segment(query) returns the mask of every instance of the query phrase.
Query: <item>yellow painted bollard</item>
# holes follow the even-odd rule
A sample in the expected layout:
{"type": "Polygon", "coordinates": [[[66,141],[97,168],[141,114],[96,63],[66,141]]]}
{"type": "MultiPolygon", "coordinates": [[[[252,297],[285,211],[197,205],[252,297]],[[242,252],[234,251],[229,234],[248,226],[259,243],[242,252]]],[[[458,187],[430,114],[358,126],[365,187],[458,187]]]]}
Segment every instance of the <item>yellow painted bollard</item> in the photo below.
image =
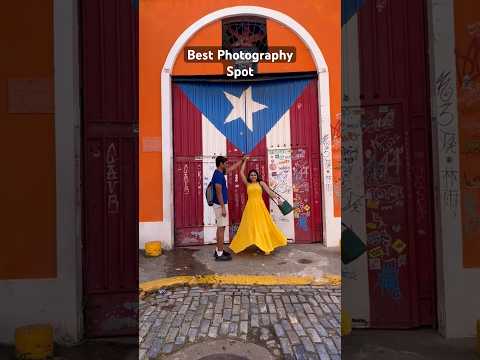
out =
{"type": "Polygon", "coordinates": [[[15,332],[15,339],[16,355],[17,359],[27,359],[29,360],[34,359],[36,360],[45,359],[53,356],[53,328],[49,325],[31,325],[17,328],[15,332]]]}
{"type": "Polygon", "coordinates": [[[159,256],[162,254],[162,250],[161,243],[160,241],[150,241],[145,244],[145,252],[146,256],[149,256],[154,257],[159,256]]]}
{"type": "Polygon", "coordinates": [[[351,333],[352,327],[352,323],[351,318],[347,311],[343,309],[341,311],[341,335],[344,336],[348,335],[351,333]]]}

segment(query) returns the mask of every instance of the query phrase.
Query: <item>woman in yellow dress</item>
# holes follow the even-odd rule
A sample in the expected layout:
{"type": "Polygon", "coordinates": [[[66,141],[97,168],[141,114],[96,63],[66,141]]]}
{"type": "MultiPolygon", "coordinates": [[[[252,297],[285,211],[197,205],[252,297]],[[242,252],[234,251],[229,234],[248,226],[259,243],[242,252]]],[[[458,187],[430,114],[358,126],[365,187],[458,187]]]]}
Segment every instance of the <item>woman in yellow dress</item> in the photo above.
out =
{"type": "Polygon", "coordinates": [[[247,157],[242,163],[240,174],[242,180],[247,187],[248,200],[242,215],[241,223],[235,236],[230,246],[233,252],[238,253],[251,246],[254,245],[261,250],[267,255],[272,252],[275,248],[287,245],[287,239],[273,221],[273,220],[262,198],[262,192],[265,191],[272,197],[276,196],[262,180],[256,170],[250,170],[247,178],[245,175],[245,169],[247,157]]]}

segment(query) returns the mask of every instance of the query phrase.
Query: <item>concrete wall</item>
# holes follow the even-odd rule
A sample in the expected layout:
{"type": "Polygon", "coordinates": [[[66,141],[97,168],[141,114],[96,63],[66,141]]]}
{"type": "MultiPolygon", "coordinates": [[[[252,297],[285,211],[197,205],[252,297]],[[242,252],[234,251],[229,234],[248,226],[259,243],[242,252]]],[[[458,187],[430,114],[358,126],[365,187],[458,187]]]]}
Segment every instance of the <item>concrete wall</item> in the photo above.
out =
{"type": "MultiPolygon", "coordinates": [[[[56,180],[56,275],[48,279],[36,279],[28,278],[0,281],[0,297],[2,304],[0,311],[0,342],[9,343],[14,342],[14,329],[22,325],[36,323],[48,323],[54,326],[56,340],[62,343],[71,343],[79,340],[82,332],[81,305],[81,270],[80,255],[79,166],[78,158],[79,150],[79,112],[77,31],[77,0],[53,0],[54,36],[55,144],[55,172],[46,175],[56,180]]],[[[31,266],[42,262],[41,256],[32,263],[23,263],[24,266],[31,266]]],[[[19,197],[24,207],[29,207],[29,200],[19,197]]],[[[35,8],[27,7],[23,2],[20,6],[34,12],[35,8]]],[[[22,138],[18,139],[19,146],[26,146],[22,138]]],[[[46,149],[36,148],[30,151],[42,152],[46,149]]],[[[14,19],[16,14],[10,14],[14,19]]]]}
{"type": "MultiPolygon", "coordinates": [[[[459,121],[456,68],[455,49],[455,31],[454,0],[429,0],[430,12],[431,83],[433,136],[434,144],[434,178],[437,180],[435,186],[436,233],[438,307],[439,327],[442,334],[447,337],[475,337],[475,323],[480,317],[480,268],[465,268],[463,261],[463,250],[462,223],[466,220],[462,215],[460,182],[463,174],[460,170],[459,121]]],[[[462,2],[467,8],[469,4],[462,2]]]]}
{"type": "MultiPolygon", "coordinates": [[[[360,115],[355,111],[361,107],[360,94],[360,85],[358,23],[357,15],[354,15],[342,28],[342,95],[344,99],[342,109],[342,129],[338,130],[338,136],[348,133],[355,135],[342,138],[342,220],[363,240],[367,239],[366,228],[366,213],[363,199],[365,195],[363,177],[362,131],[360,127],[354,127],[361,122],[360,115]],[[359,206],[353,206],[360,199],[359,206]]],[[[342,305],[353,318],[353,327],[366,327],[370,319],[370,302],[367,253],[348,265],[342,265],[342,305]]]]}

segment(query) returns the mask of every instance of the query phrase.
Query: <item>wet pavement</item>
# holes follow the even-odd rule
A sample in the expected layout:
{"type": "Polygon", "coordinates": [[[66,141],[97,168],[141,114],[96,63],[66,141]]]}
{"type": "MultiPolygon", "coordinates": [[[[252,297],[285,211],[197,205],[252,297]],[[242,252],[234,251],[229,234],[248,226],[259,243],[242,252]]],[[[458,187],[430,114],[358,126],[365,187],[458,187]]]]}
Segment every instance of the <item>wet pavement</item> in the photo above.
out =
{"type": "Polygon", "coordinates": [[[211,346],[211,341],[226,340],[235,340],[244,344],[244,352],[240,351],[232,355],[251,360],[258,360],[246,351],[247,345],[252,344],[262,347],[274,359],[294,359],[339,360],[341,348],[340,333],[340,286],[247,286],[209,285],[211,286],[183,287],[161,289],[146,296],[140,304],[140,359],[182,359],[171,354],[185,352],[189,346],[201,346],[202,351],[196,351],[194,357],[190,356],[190,360],[227,358],[228,353],[220,347],[211,346]],[[210,354],[204,354],[208,350],[210,354]]]}
{"type": "Polygon", "coordinates": [[[368,360],[372,359],[379,360],[480,360],[480,355],[475,355],[475,339],[458,339],[446,340],[433,330],[425,330],[354,330],[351,335],[342,338],[342,358],[350,360],[368,360]]]}
{"type": "Polygon", "coordinates": [[[237,255],[233,254],[233,260],[226,262],[216,262],[213,257],[215,245],[208,245],[185,248],[178,248],[172,251],[168,251],[158,257],[146,257],[141,251],[139,256],[140,270],[139,281],[143,282],[172,276],[183,275],[228,274],[261,275],[287,275],[310,276],[321,278],[326,275],[341,275],[340,248],[326,248],[320,244],[291,244],[287,246],[276,249],[273,253],[267,256],[259,254],[253,247],[237,255]]]}

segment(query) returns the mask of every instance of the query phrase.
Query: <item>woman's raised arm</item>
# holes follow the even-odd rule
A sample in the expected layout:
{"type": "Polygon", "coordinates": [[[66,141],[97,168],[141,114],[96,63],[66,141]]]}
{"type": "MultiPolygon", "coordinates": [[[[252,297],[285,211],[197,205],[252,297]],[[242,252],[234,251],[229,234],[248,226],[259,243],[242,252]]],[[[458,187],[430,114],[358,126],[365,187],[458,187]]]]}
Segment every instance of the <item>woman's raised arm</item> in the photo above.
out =
{"type": "Polygon", "coordinates": [[[245,156],[242,159],[242,163],[240,172],[240,176],[242,180],[245,185],[248,185],[248,182],[246,178],[245,172],[246,162],[248,158],[249,157],[245,156]]]}

